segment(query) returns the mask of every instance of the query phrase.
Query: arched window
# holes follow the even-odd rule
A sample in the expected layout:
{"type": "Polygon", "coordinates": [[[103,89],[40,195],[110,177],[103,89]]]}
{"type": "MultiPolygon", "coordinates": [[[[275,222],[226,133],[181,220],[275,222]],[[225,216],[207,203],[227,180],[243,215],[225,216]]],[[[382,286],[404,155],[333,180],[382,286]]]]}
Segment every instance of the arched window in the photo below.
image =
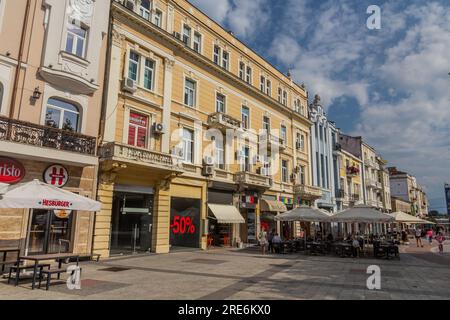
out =
{"type": "Polygon", "coordinates": [[[79,110],[77,106],[68,102],[55,98],[50,98],[47,103],[46,115],[45,124],[52,127],[69,131],[78,132],[80,128],[80,114],[79,110]]]}

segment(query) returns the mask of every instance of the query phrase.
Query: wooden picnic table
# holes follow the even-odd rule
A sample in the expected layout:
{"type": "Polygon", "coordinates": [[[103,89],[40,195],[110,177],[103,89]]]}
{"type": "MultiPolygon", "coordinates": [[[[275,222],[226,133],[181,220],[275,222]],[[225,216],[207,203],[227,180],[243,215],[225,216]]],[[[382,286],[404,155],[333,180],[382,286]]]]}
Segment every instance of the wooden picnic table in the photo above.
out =
{"type": "MultiPolygon", "coordinates": [[[[41,261],[54,260],[58,262],[58,269],[61,269],[61,266],[64,260],[69,259],[76,259],[77,265],[78,267],[79,261],[79,255],[75,254],[67,253],[57,253],[55,254],[32,255],[28,256],[20,256],[19,259],[22,260],[30,261],[34,262],[33,280],[32,283],[32,290],[34,290],[35,286],[36,279],[38,267],[39,262],[41,261]]],[[[58,277],[59,279],[59,274],[58,277]]]]}
{"type": "Polygon", "coordinates": [[[17,262],[19,258],[20,254],[20,249],[18,248],[9,247],[7,248],[0,248],[0,254],[3,253],[3,258],[1,262],[2,268],[2,273],[3,273],[7,264],[12,264],[17,262]],[[7,255],[9,253],[13,253],[11,252],[16,252],[17,254],[16,260],[6,261],[7,255]]]}

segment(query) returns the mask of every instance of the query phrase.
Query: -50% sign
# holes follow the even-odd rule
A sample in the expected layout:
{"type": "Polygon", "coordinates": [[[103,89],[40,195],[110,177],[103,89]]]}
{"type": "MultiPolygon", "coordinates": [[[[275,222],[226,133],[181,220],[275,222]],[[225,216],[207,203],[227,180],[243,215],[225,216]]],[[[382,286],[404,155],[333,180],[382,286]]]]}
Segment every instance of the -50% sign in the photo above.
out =
{"type": "Polygon", "coordinates": [[[194,224],[192,218],[183,216],[174,216],[173,223],[170,227],[171,227],[173,233],[176,234],[195,234],[196,229],[194,224]]]}

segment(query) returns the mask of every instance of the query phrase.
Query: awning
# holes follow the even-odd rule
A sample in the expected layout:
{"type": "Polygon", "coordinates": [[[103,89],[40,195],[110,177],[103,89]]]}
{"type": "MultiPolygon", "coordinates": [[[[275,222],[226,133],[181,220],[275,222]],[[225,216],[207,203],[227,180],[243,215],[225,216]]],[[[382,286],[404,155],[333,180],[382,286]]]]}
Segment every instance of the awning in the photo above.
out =
{"type": "Polygon", "coordinates": [[[272,200],[261,199],[261,206],[260,211],[263,212],[280,212],[280,213],[288,211],[285,205],[285,204],[280,201],[272,200]]]}
{"type": "Polygon", "coordinates": [[[235,206],[229,205],[212,204],[208,204],[208,206],[211,211],[214,215],[218,222],[219,223],[227,224],[230,223],[245,223],[244,219],[237,208],[235,206]]]}

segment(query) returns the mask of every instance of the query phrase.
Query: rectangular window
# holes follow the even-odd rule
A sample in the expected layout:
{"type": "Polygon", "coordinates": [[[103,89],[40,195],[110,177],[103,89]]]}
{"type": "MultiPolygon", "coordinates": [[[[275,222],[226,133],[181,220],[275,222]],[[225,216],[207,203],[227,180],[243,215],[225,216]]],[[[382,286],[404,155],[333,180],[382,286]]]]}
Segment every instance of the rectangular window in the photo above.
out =
{"type": "Polygon", "coordinates": [[[193,48],[195,52],[201,53],[201,49],[202,37],[200,33],[196,32],[194,33],[194,37],[193,48]]]}
{"type": "Polygon", "coordinates": [[[228,70],[229,66],[229,53],[225,51],[223,51],[222,56],[222,67],[227,70],[228,70]]]}
{"type": "Polygon", "coordinates": [[[249,129],[249,108],[244,106],[243,106],[241,110],[242,123],[242,127],[245,129],[249,129]]]}
{"type": "Polygon", "coordinates": [[[260,91],[264,93],[265,93],[266,89],[266,80],[264,76],[261,76],[260,79],[260,91]]]}
{"type": "Polygon", "coordinates": [[[301,185],[305,185],[305,166],[300,166],[300,181],[301,185]]]}
{"type": "Polygon", "coordinates": [[[153,23],[160,28],[162,27],[162,12],[158,10],[156,10],[153,17],[153,23]]]}
{"type": "Polygon", "coordinates": [[[182,145],[183,155],[183,161],[189,163],[194,163],[194,131],[184,128],[183,129],[182,145]]]}
{"type": "Polygon", "coordinates": [[[288,161],[286,160],[282,160],[282,182],[287,183],[289,182],[289,178],[288,165],[288,161]]]}
{"type": "Polygon", "coordinates": [[[130,52],[129,57],[129,64],[128,77],[136,82],[138,81],[139,69],[139,61],[140,57],[137,53],[133,52],[130,52]]]}
{"type": "Polygon", "coordinates": [[[143,0],[141,1],[140,10],[140,14],[144,19],[149,20],[150,20],[150,12],[151,4],[149,0],[143,0]]]}
{"type": "Polygon", "coordinates": [[[216,112],[225,113],[225,96],[221,95],[222,94],[217,94],[216,99],[216,112]]]}
{"type": "Polygon", "coordinates": [[[282,125],[281,126],[281,138],[283,141],[285,145],[287,142],[287,131],[286,126],[282,125]]]}
{"type": "Polygon", "coordinates": [[[144,87],[147,89],[152,90],[154,89],[153,85],[154,79],[154,73],[155,63],[153,60],[147,59],[145,61],[144,84],[144,87]]]}
{"type": "Polygon", "coordinates": [[[265,132],[270,133],[270,118],[266,116],[263,116],[263,130],[265,130],[265,132]]]}
{"type": "Polygon", "coordinates": [[[220,65],[221,48],[219,46],[215,45],[214,48],[214,55],[213,59],[215,64],[220,65]]]}
{"type": "Polygon", "coordinates": [[[185,25],[183,28],[183,42],[188,46],[192,45],[191,44],[191,28],[185,25]]]}
{"type": "Polygon", "coordinates": [[[196,91],[196,82],[189,79],[186,79],[185,82],[185,89],[184,100],[184,104],[190,107],[195,107],[196,91]]]}
{"type": "Polygon", "coordinates": [[[243,80],[245,80],[245,64],[242,62],[240,62],[239,65],[239,78],[243,80]]]}
{"type": "Polygon", "coordinates": [[[241,166],[241,171],[249,172],[251,171],[250,164],[250,151],[249,147],[245,146],[243,147],[242,148],[242,156],[240,160],[241,166]]]}
{"type": "Polygon", "coordinates": [[[65,51],[84,59],[85,55],[87,38],[87,28],[81,26],[79,22],[75,20],[70,20],[68,23],[67,30],[66,43],[66,47],[65,51]]]}
{"type": "Polygon", "coordinates": [[[246,71],[246,82],[249,84],[253,83],[252,82],[252,71],[251,67],[247,66],[246,71]]]}
{"type": "Polygon", "coordinates": [[[282,98],[283,90],[280,88],[278,88],[278,102],[282,103],[282,98]]]}
{"type": "Polygon", "coordinates": [[[224,166],[225,161],[224,144],[222,139],[216,139],[215,142],[215,164],[217,168],[221,169],[225,169],[225,164],[224,166]]]}
{"type": "Polygon", "coordinates": [[[267,80],[266,89],[266,94],[270,96],[271,96],[272,89],[271,85],[271,81],[269,80],[267,80]]]}
{"type": "Polygon", "coordinates": [[[286,91],[283,91],[283,105],[287,106],[288,102],[288,96],[286,91]]]}
{"type": "Polygon", "coordinates": [[[148,116],[142,115],[138,113],[134,112],[130,112],[129,118],[128,141],[129,145],[138,147],[143,148],[147,148],[147,139],[148,125],[149,121],[148,120],[148,116]]]}
{"type": "Polygon", "coordinates": [[[321,174],[322,176],[321,185],[324,189],[326,187],[325,176],[325,168],[324,155],[322,154],[320,155],[321,163],[321,174]]]}

